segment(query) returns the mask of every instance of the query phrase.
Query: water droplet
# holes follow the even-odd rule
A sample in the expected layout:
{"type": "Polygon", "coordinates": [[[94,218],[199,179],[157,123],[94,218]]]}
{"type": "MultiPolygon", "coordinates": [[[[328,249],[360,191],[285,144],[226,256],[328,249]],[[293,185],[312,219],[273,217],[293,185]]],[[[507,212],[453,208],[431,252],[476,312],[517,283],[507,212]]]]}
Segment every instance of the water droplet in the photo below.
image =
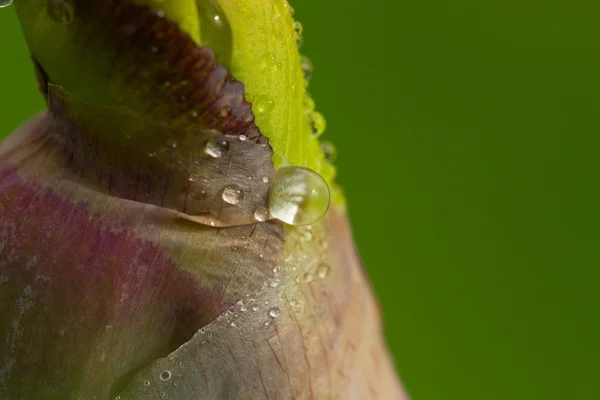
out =
{"type": "Polygon", "coordinates": [[[150,386],[150,381],[148,380],[147,379],[144,383],[145,386],[150,386]]]}
{"type": "Polygon", "coordinates": [[[240,141],[245,141],[247,140],[247,136],[245,135],[240,135],[239,138],[240,141]]]}
{"type": "Polygon", "coordinates": [[[293,299],[292,298],[289,302],[290,306],[294,307],[298,305],[298,304],[297,300],[293,299]]]}
{"type": "Polygon", "coordinates": [[[202,39],[202,43],[211,47],[217,56],[218,63],[228,66],[230,65],[232,47],[232,31],[230,25],[226,16],[215,0],[196,1],[198,9],[199,24],[201,30],[200,35],[202,39]]]}
{"type": "Polygon", "coordinates": [[[330,193],[328,185],[320,175],[314,171],[303,167],[287,166],[278,169],[269,190],[269,211],[271,216],[291,225],[310,225],[321,219],[328,210],[330,201],[330,193]]]}
{"type": "Polygon", "coordinates": [[[330,267],[328,264],[322,263],[318,266],[318,267],[316,271],[317,275],[320,279],[324,279],[325,278],[329,275],[330,271],[330,267]]]}
{"type": "Polygon", "coordinates": [[[49,15],[54,21],[67,24],[73,20],[75,13],[75,9],[74,5],[73,0],[48,0],[47,6],[49,15]]]}
{"type": "Polygon", "coordinates": [[[241,189],[234,185],[229,185],[224,188],[222,194],[222,200],[229,204],[234,205],[238,204],[244,197],[244,193],[241,189]]]}
{"type": "Polygon", "coordinates": [[[328,141],[322,141],[320,145],[323,152],[327,160],[331,163],[332,163],[336,160],[337,156],[337,152],[336,148],[334,144],[328,141]]]}
{"type": "Polygon", "coordinates": [[[266,95],[262,95],[258,97],[254,103],[254,108],[258,114],[267,114],[273,109],[274,103],[273,99],[270,96],[266,95]]]}
{"type": "Polygon", "coordinates": [[[262,222],[266,221],[269,217],[269,210],[265,207],[260,207],[255,210],[254,217],[257,221],[262,222]]]}
{"type": "Polygon", "coordinates": [[[259,309],[260,309],[258,305],[255,305],[251,307],[252,311],[257,312],[255,311],[259,311],[259,309]]]}
{"type": "Polygon", "coordinates": [[[206,328],[202,328],[198,331],[202,334],[204,334],[206,332],[206,328]]]}
{"type": "Polygon", "coordinates": [[[304,41],[303,36],[303,26],[299,21],[295,21],[294,24],[294,29],[296,33],[296,38],[297,46],[300,47],[302,46],[304,41]]]}
{"type": "Polygon", "coordinates": [[[304,274],[303,278],[306,283],[312,282],[314,278],[311,272],[308,272],[304,274]]]}
{"type": "Polygon", "coordinates": [[[271,316],[273,318],[278,318],[281,314],[280,309],[278,308],[273,308],[269,310],[269,316],[271,316]]]}
{"type": "Polygon", "coordinates": [[[13,0],[0,0],[0,8],[2,8],[10,6],[12,4],[13,0]]]}
{"type": "Polygon", "coordinates": [[[166,143],[166,147],[171,149],[175,149],[177,146],[177,142],[174,140],[168,140],[166,143]]]}
{"type": "Polygon", "coordinates": [[[283,270],[282,266],[278,265],[278,266],[273,267],[272,271],[275,276],[277,276],[280,272],[281,274],[282,268],[283,270]]]}
{"type": "Polygon", "coordinates": [[[305,56],[301,56],[300,60],[301,62],[302,71],[304,72],[304,78],[307,83],[312,79],[313,72],[314,70],[314,66],[312,62],[309,58],[305,56]]]}
{"type": "Polygon", "coordinates": [[[161,397],[165,397],[166,395],[166,393],[165,392],[161,392],[160,395],[161,397]]]}
{"type": "Polygon", "coordinates": [[[236,327],[236,324],[233,320],[230,324],[231,327],[236,327]]]}
{"type": "Polygon", "coordinates": [[[220,158],[224,156],[228,152],[229,148],[229,143],[225,140],[208,140],[204,147],[204,152],[208,155],[214,158],[220,158]]]}
{"type": "Polygon", "coordinates": [[[265,176],[264,177],[263,175],[262,180],[264,183],[268,183],[269,181],[269,177],[265,176]]]}
{"type": "Polygon", "coordinates": [[[167,381],[171,379],[172,375],[170,371],[169,370],[165,370],[160,373],[159,378],[163,381],[167,381]]]}
{"type": "Polygon", "coordinates": [[[247,307],[243,305],[240,307],[240,311],[242,312],[246,312],[247,311],[247,307]]]}
{"type": "Polygon", "coordinates": [[[314,137],[318,137],[322,135],[326,128],[326,119],[320,112],[314,111],[309,115],[309,120],[311,124],[312,128],[312,134],[314,137]]]}
{"type": "Polygon", "coordinates": [[[209,333],[208,335],[207,335],[209,339],[212,338],[213,335],[209,333]]]}

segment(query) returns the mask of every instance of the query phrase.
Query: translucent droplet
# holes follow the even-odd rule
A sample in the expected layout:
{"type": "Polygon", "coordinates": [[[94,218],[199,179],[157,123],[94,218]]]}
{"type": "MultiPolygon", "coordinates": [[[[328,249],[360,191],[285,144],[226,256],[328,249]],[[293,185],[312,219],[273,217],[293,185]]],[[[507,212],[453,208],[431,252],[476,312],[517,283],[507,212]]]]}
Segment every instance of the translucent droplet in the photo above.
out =
{"type": "Polygon", "coordinates": [[[214,158],[220,158],[224,156],[229,150],[229,143],[225,140],[208,140],[205,145],[204,152],[208,155],[214,158]]]}
{"type": "Polygon", "coordinates": [[[306,283],[312,282],[314,278],[312,273],[310,272],[308,272],[304,274],[303,278],[306,283]]]}
{"type": "Polygon", "coordinates": [[[201,31],[200,35],[203,45],[208,45],[216,53],[218,63],[230,66],[232,46],[232,32],[231,27],[225,14],[215,0],[196,0],[198,11],[199,23],[201,31]]]}
{"type": "Polygon", "coordinates": [[[159,377],[161,380],[162,381],[167,381],[171,379],[172,375],[170,371],[169,370],[165,370],[160,373],[159,377]]]}
{"type": "Polygon", "coordinates": [[[47,6],[49,15],[54,21],[67,24],[71,22],[75,15],[75,9],[73,0],[48,0],[47,6]]]}
{"type": "Polygon", "coordinates": [[[265,176],[264,177],[263,175],[262,180],[264,183],[268,183],[269,181],[269,177],[265,176]]]}
{"type": "Polygon", "coordinates": [[[269,210],[265,207],[260,207],[255,210],[254,217],[257,221],[262,222],[266,221],[269,217],[269,210]]]}
{"type": "Polygon", "coordinates": [[[241,189],[234,185],[229,185],[224,188],[222,194],[222,200],[229,204],[236,205],[243,199],[244,193],[241,189]]]}
{"type": "Polygon", "coordinates": [[[293,299],[292,298],[289,302],[290,306],[294,307],[298,305],[298,304],[297,300],[293,299]]]}
{"type": "Polygon", "coordinates": [[[320,175],[314,171],[303,167],[293,166],[286,166],[278,169],[269,190],[269,211],[271,216],[291,225],[301,226],[313,224],[321,219],[328,210],[330,201],[330,193],[328,185],[320,175]]]}
{"type": "Polygon", "coordinates": [[[201,334],[204,334],[206,331],[206,329],[204,328],[202,328],[199,330],[201,334]]]}
{"type": "Polygon", "coordinates": [[[314,66],[312,62],[309,58],[305,56],[301,56],[300,60],[301,62],[301,66],[304,73],[304,78],[307,83],[312,79],[313,72],[314,70],[314,66]]]}
{"type": "Polygon", "coordinates": [[[259,306],[255,305],[251,307],[252,311],[256,312],[257,311],[260,309],[259,306]]]}
{"type": "Polygon", "coordinates": [[[278,318],[281,314],[280,309],[278,308],[273,308],[269,310],[269,316],[271,316],[273,318],[278,318]]]}
{"type": "Polygon", "coordinates": [[[0,8],[2,8],[10,6],[12,4],[13,0],[0,0],[0,8]]]}
{"type": "Polygon", "coordinates": [[[230,324],[231,327],[236,327],[237,326],[235,322],[233,320],[230,324]]]}
{"type": "Polygon", "coordinates": [[[329,275],[330,271],[330,267],[328,264],[322,263],[317,267],[317,268],[316,272],[318,277],[321,279],[323,279],[327,277],[329,275]]]}
{"type": "Polygon", "coordinates": [[[171,149],[175,149],[177,146],[177,141],[173,140],[168,140],[166,144],[166,147],[171,149]]]}
{"type": "Polygon", "coordinates": [[[337,152],[336,148],[334,144],[328,141],[322,141],[320,145],[323,152],[327,160],[332,163],[336,160],[337,156],[337,152]]]}
{"type": "Polygon", "coordinates": [[[314,111],[309,115],[309,120],[311,124],[312,128],[312,133],[314,137],[318,137],[322,135],[326,128],[326,121],[324,116],[320,112],[314,111]]]}
{"type": "Polygon", "coordinates": [[[280,272],[281,274],[282,269],[283,268],[279,265],[274,267],[273,267],[272,271],[275,276],[277,276],[280,272]]]}
{"type": "Polygon", "coordinates": [[[150,381],[148,380],[147,379],[144,383],[145,386],[150,386],[150,381]]]}
{"type": "Polygon", "coordinates": [[[245,135],[240,135],[239,138],[240,141],[245,141],[247,140],[247,136],[245,135]]]}
{"type": "Polygon", "coordinates": [[[294,24],[294,28],[296,36],[296,42],[299,49],[304,44],[303,31],[303,26],[299,21],[295,21],[294,24]]]}
{"type": "Polygon", "coordinates": [[[254,103],[255,107],[254,107],[256,112],[260,114],[267,114],[273,109],[274,103],[273,99],[270,96],[266,95],[261,95],[256,99],[254,103]]]}
{"type": "Polygon", "coordinates": [[[242,312],[246,312],[247,311],[247,307],[243,305],[240,307],[240,311],[242,312]]]}

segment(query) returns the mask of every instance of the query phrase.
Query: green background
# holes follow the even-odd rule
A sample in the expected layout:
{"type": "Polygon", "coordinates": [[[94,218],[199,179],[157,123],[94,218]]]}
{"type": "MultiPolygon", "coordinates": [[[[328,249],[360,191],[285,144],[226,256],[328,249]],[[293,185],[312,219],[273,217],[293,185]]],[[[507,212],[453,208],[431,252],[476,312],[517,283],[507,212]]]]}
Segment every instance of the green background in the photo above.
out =
{"type": "MultiPolygon", "coordinates": [[[[582,0],[562,1],[521,0],[487,1],[297,0],[292,4],[304,28],[304,51],[317,64],[311,90],[330,126],[324,137],[338,146],[339,180],[346,189],[355,236],[383,308],[388,340],[406,385],[414,400],[597,399],[600,348],[599,299],[598,136],[600,125],[600,3],[582,0]]],[[[5,135],[43,106],[13,10],[0,10],[0,134],[5,135]]]]}

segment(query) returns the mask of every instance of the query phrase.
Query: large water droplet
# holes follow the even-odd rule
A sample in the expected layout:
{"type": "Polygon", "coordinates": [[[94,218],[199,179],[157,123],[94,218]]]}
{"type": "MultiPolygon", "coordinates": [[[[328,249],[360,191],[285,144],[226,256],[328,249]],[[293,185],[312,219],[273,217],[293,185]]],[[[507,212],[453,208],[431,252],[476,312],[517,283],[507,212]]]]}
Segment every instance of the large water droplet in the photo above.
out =
{"type": "Polygon", "coordinates": [[[75,8],[73,0],[48,0],[48,13],[51,18],[57,22],[68,24],[72,21],[75,15],[75,8]]]}
{"type": "Polygon", "coordinates": [[[293,166],[285,166],[277,170],[269,191],[269,209],[271,216],[291,225],[308,225],[313,224],[322,218],[328,210],[330,201],[330,193],[328,185],[320,175],[314,171],[303,167],[293,166]]]}
{"type": "Polygon", "coordinates": [[[280,309],[278,308],[273,308],[269,310],[269,316],[271,316],[273,318],[278,318],[281,314],[280,309]]]}
{"type": "Polygon", "coordinates": [[[215,0],[196,0],[200,25],[200,40],[202,45],[208,45],[216,53],[218,63],[230,66],[232,46],[232,31],[228,19],[220,7],[215,0]]]}
{"type": "Polygon", "coordinates": [[[208,155],[214,158],[220,158],[224,156],[228,152],[229,148],[229,143],[225,140],[211,140],[213,139],[207,141],[204,148],[204,152],[208,155]]]}
{"type": "Polygon", "coordinates": [[[241,189],[234,185],[228,185],[223,189],[222,196],[223,201],[229,204],[235,205],[239,203],[243,198],[244,194],[241,189]]]}
{"type": "Polygon", "coordinates": [[[0,0],[0,8],[2,8],[10,6],[12,4],[13,0],[0,0]]]}

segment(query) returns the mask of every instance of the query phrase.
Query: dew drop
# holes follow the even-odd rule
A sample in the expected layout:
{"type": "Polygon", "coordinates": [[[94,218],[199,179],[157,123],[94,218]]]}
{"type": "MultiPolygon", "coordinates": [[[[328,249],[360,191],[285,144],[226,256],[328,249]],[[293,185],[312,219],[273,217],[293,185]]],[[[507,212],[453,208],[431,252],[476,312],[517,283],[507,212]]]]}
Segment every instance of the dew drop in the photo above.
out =
{"type": "Polygon", "coordinates": [[[229,204],[234,205],[238,204],[244,197],[244,193],[241,189],[234,185],[228,185],[223,189],[222,196],[223,201],[229,204]]]}
{"type": "Polygon", "coordinates": [[[312,282],[314,278],[313,277],[312,273],[308,272],[304,274],[303,278],[306,283],[312,282]]]}
{"type": "Polygon", "coordinates": [[[262,180],[264,183],[268,183],[269,181],[269,177],[265,176],[264,177],[263,175],[262,180]]]}
{"type": "Polygon", "coordinates": [[[301,60],[300,58],[302,70],[304,73],[304,79],[308,84],[312,78],[313,73],[314,69],[314,66],[312,62],[309,58],[305,56],[301,56],[301,60]]]}
{"type": "Polygon", "coordinates": [[[54,21],[66,24],[70,23],[73,19],[75,14],[75,9],[74,5],[73,0],[48,0],[47,6],[49,15],[54,21]]]}
{"type": "Polygon", "coordinates": [[[198,331],[202,334],[204,334],[206,331],[206,329],[204,328],[202,328],[198,331]]]}
{"type": "Polygon", "coordinates": [[[13,0],[0,0],[0,8],[2,8],[10,6],[12,4],[13,0]]]}
{"type": "Polygon", "coordinates": [[[297,45],[298,47],[302,47],[304,41],[303,36],[303,26],[299,21],[295,21],[294,24],[294,28],[296,35],[296,39],[297,45]]]}
{"type": "Polygon", "coordinates": [[[254,306],[253,305],[251,309],[252,309],[253,312],[254,310],[254,312],[259,311],[260,307],[259,309],[259,306],[255,305],[254,306]]]}
{"type": "Polygon", "coordinates": [[[325,278],[329,275],[330,271],[330,267],[328,264],[322,263],[318,266],[318,267],[316,271],[317,275],[320,279],[324,279],[325,278]]]}
{"type": "Polygon", "coordinates": [[[271,316],[273,318],[278,318],[281,314],[280,309],[278,308],[273,308],[269,310],[269,316],[271,316]]]}
{"type": "Polygon", "coordinates": [[[265,207],[260,207],[255,210],[254,217],[257,221],[262,222],[266,221],[269,217],[269,210],[265,207]]]}
{"type": "Polygon", "coordinates": [[[220,158],[224,156],[228,152],[229,148],[229,143],[225,140],[210,140],[206,142],[204,148],[204,152],[211,157],[216,158],[220,158]]]}
{"type": "Polygon", "coordinates": [[[247,307],[243,305],[240,307],[240,311],[242,312],[246,312],[247,311],[247,307]]]}
{"type": "Polygon", "coordinates": [[[215,0],[204,0],[202,1],[196,1],[201,32],[200,33],[203,43],[211,47],[217,56],[218,63],[229,66],[231,58],[231,53],[233,46],[232,32],[231,27],[225,14],[215,0]]]}
{"type": "Polygon", "coordinates": [[[289,302],[290,306],[294,307],[298,305],[298,304],[297,300],[293,299],[292,298],[289,302]]]}
{"type": "Polygon", "coordinates": [[[166,143],[166,147],[170,149],[174,149],[177,148],[177,142],[174,140],[168,140],[166,143]]]}
{"type": "Polygon", "coordinates": [[[162,381],[168,381],[171,379],[172,375],[170,371],[169,370],[165,370],[160,373],[159,377],[161,380],[162,381]]]}
{"type": "Polygon", "coordinates": [[[230,324],[231,327],[236,327],[237,326],[235,322],[233,320],[230,324]]]}
{"type": "Polygon", "coordinates": [[[268,95],[261,95],[256,99],[255,104],[254,102],[256,112],[260,114],[267,114],[273,109],[274,103],[273,99],[268,95]]]}
{"type": "Polygon", "coordinates": [[[240,141],[245,141],[247,140],[247,136],[245,135],[240,135],[239,138],[240,141]]]}
{"type": "Polygon", "coordinates": [[[282,266],[278,265],[278,266],[273,267],[272,271],[275,276],[279,275],[279,272],[280,274],[282,270],[282,266]]]}
{"type": "Polygon", "coordinates": [[[312,134],[314,137],[318,137],[322,135],[326,128],[326,121],[324,116],[320,112],[314,111],[309,114],[309,120],[311,124],[312,128],[312,134]]]}
{"type": "Polygon", "coordinates": [[[336,148],[334,144],[328,141],[322,141],[321,144],[321,148],[327,160],[331,163],[332,163],[336,160],[337,156],[337,152],[336,148]]]}
{"type": "Polygon", "coordinates": [[[303,167],[293,166],[286,166],[278,169],[269,190],[269,211],[271,216],[291,225],[299,226],[312,224],[320,220],[328,210],[330,201],[330,193],[328,185],[320,175],[314,171],[303,167]]]}
{"type": "Polygon", "coordinates": [[[147,379],[144,383],[145,386],[150,386],[150,381],[148,380],[147,379]]]}

